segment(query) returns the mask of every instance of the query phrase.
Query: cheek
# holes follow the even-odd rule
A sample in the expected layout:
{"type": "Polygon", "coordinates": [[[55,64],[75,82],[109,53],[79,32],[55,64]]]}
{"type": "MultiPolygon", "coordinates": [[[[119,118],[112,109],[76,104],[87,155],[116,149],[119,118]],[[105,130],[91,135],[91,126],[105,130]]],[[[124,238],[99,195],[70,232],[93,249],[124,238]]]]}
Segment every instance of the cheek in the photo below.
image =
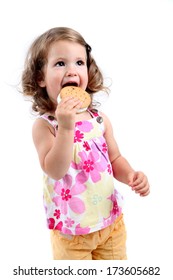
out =
{"type": "Polygon", "coordinates": [[[85,72],[84,70],[82,77],[83,75],[83,80],[87,85],[88,83],[88,70],[87,68],[85,72]]]}
{"type": "Polygon", "coordinates": [[[87,88],[88,82],[88,74],[85,79],[85,84],[87,88]]]}
{"type": "Polygon", "coordinates": [[[53,87],[60,84],[61,79],[60,78],[58,74],[54,74],[50,75],[51,74],[47,75],[46,80],[46,84],[50,86],[48,87],[53,87]]]}

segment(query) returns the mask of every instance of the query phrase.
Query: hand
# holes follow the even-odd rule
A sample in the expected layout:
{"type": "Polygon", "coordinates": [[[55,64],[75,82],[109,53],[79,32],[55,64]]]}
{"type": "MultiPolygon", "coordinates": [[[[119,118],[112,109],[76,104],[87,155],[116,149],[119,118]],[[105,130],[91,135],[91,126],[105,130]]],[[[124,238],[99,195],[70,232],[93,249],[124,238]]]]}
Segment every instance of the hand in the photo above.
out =
{"type": "Polygon", "coordinates": [[[134,193],[138,193],[141,196],[147,196],[150,192],[150,186],[148,182],[148,180],[146,176],[143,172],[139,171],[135,172],[131,172],[128,177],[129,182],[128,185],[132,187],[132,190],[136,192],[134,193]]]}
{"type": "Polygon", "coordinates": [[[64,129],[70,130],[74,129],[75,121],[75,117],[77,110],[81,107],[82,103],[79,99],[71,97],[67,97],[67,98],[62,99],[58,105],[55,112],[56,117],[58,124],[59,129],[60,127],[64,129]]]}

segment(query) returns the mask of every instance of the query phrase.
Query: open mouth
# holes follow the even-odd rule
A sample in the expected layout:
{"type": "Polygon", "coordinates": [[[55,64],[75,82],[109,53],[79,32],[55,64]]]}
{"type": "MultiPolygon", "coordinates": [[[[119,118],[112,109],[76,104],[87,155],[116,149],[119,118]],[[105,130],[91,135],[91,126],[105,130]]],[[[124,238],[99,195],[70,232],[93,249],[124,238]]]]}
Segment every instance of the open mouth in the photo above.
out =
{"type": "Polygon", "coordinates": [[[65,84],[64,83],[63,88],[67,86],[74,86],[78,87],[78,84],[75,82],[70,82],[65,84]]]}

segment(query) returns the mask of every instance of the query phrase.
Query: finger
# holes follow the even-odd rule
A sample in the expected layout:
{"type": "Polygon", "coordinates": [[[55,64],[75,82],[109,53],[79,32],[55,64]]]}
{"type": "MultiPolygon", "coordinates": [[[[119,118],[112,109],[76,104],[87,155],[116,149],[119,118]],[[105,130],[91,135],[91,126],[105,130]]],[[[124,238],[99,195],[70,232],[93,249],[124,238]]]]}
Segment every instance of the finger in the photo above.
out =
{"type": "Polygon", "coordinates": [[[139,180],[134,183],[132,187],[133,190],[139,190],[143,188],[144,188],[147,183],[147,179],[145,178],[141,179],[143,180],[139,180]]]}
{"type": "Polygon", "coordinates": [[[61,108],[65,109],[66,110],[71,110],[77,106],[82,106],[80,105],[81,101],[79,99],[75,99],[74,98],[67,100],[63,103],[61,104],[61,108]]]}
{"type": "Polygon", "coordinates": [[[82,107],[83,103],[84,102],[79,100],[79,103],[75,106],[78,110],[79,109],[82,107]]]}
{"type": "Polygon", "coordinates": [[[66,97],[60,100],[59,104],[58,102],[59,106],[64,106],[71,103],[71,102],[79,100],[78,98],[71,96],[67,96],[69,97],[66,97]]]}
{"type": "Polygon", "coordinates": [[[71,110],[75,110],[76,111],[80,109],[83,103],[82,101],[78,100],[78,101],[74,103],[72,108],[71,109],[71,110]]]}
{"type": "Polygon", "coordinates": [[[137,190],[135,190],[135,192],[141,194],[139,195],[143,195],[149,191],[149,185],[147,185],[149,184],[145,185],[141,188],[137,190]]]}
{"type": "Polygon", "coordinates": [[[128,185],[132,187],[133,187],[135,180],[136,182],[137,177],[137,173],[132,173],[134,174],[130,174],[128,185]]]}
{"type": "Polygon", "coordinates": [[[140,185],[143,181],[143,179],[141,178],[137,178],[133,183],[133,187],[140,185]]]}
{"type": "Polygon", "coordinates": [[[67,96],[69,97],[65,97],[62,99],[59,97],[57,98],[58,104],[63,104],[67,102],[69,100],[73,98],[72,96],[67,96]]]}
{"type": "Polygon", "coordinates": [[[150,191],[151,190],[148,190],[144,193],[142,193],[139,195],[143,197],[149,195],[150,191]]]}
{"type": "Polygon", "coordinates": [[[141,190],[139,189],[144,188],[147,183],[147,180],[144,179],[143,181],[138,181],[138,185],[137,183],[134,185],[133,185],[132,189],[137,190],[141,190]]]}
{"type": "Polygon", "coordinates": [[[135,180],[137,181],[134,181],[133,187],[134,187],[138,186],[142,184],[147,184],[148,180],[146,176],[145,175],[142,175],[138,176],[139,177],[135,180]]]}
{"type": "Polygon", "coordinates": [[[133,185],[134,186],[140,183],[140,181],[141,181],[143,180],[139,178],[141,178],[141,174],[139,172],[135,172],[131,178],[130,183],[131,187],[133,185]]]}

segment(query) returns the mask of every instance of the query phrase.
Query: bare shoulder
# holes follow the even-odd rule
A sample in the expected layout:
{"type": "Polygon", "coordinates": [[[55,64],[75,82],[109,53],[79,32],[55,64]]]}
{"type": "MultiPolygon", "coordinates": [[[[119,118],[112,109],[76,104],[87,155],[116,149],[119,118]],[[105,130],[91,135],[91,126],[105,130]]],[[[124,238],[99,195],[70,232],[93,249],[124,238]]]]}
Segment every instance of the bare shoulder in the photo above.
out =
{"type": "Polygon", "coordinates": [[[41,118],[37,118],[34,123],[32,129],[32,135],[34,143],[38,151],[40,145],[48,143],[49,141],[55,137],[55,135],[54,128],[45,120],[41,118]]]}
{"type": "Polygon", "coordinates": [[[39,135],[37,134],[44,132],[42,133],[46,133],[46,131],[54,135],[54,128],[45,120],[41,118],[37,118],[34,123],[32,129],[33,138],[35,135],[39,135]]]}
{"type": "Polygon", "coordinates": [[[101,117],[102,116],[104,123],[105,129],[105,133],[108,133],[109,131],[112,132],[112,127],[111,122],[107,115],[101,111],[100,112],[101,117]]]}

